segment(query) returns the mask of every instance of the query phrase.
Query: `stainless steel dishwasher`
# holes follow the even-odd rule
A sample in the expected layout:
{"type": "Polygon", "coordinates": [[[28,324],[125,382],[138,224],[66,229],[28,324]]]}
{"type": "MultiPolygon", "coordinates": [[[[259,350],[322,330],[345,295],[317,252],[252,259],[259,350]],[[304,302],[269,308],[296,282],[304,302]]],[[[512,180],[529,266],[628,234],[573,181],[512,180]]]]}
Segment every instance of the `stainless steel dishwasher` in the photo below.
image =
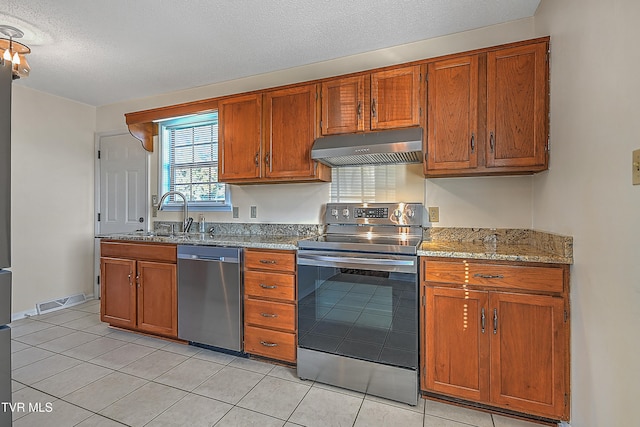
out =
{"type": "Polygon", "coordinates": [[[177,251],[178,289],[178,337],[196,344],[201,344],[238,352],[242,351],[242,313],[241,264],[242,250],[237,248],[217,247],[189,245],[178,245],[177,251]]]}

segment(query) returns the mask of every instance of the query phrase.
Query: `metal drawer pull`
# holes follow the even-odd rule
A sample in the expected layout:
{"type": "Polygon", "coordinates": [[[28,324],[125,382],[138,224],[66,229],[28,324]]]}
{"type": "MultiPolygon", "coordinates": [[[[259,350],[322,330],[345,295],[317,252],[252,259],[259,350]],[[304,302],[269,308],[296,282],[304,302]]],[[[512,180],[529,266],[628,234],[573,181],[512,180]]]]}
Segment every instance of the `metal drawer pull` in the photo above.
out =
{"type": "Polygon", "coordinates": [[[259,262],[263,264],[275,264],[278,263],[274,260],[262,260],[262,258],[259,262]]]}
{"type": "Polygon", "coordinates": [[[267,285],[263,283],[260,283],[259,286],[265,289],[275,289],[278,287],[275,285],[267,285]]]}
{"type": "Polygon", "coordinates": [[[271,318],[277,318],[278,316],[277,314],[263,313],[261,313],[261,316],[271,318]]]}
{"type": "Polygon", "coordinates": [[[276,343],[273,343],[262,341],[259,342],[264,346],[269,347],[275,347],[279,344],[276,343]]]}
{"type": "Polygon", "coordinates": [[[493,320],[494,326],[493,333],[496,334],[497,334],[498,323],[498,319],[497,308],[494,308],[494,315],[493,320]]]}
{"type": "Polygon", "coordinates": [[[485,325],[486,319],[485,312],[485,308],[482,308],[481,311],[481,331],[484,335],[485,331],[485,325]]]}
{"type": "Polygon", "coordinates": [[[475,277],[477,277],[487,279],[502,279],[505,277],[502,275],[491,275],[478,273],[474,274],[474,276],[475,277]]]}

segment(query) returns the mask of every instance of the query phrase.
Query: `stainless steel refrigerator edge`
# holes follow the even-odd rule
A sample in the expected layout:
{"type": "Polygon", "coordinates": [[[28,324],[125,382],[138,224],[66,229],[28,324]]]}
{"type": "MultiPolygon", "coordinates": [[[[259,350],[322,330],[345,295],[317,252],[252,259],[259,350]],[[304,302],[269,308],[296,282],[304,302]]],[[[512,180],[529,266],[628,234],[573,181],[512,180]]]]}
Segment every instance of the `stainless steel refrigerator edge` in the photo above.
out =
{"type": "MultiPolygon", "coordinates": [[[[8,325],[11,321],[11,272],[3,269],[10,266],[10,253],[11,241],[10,237],[11,217],[11,96],[12,74],[11,64],[0,59],[0,402],[11,402],[11,344],[10,329],[8,325]]],[[[3,404],[0,410],[0,427],[12,426],[12,413],[3,404]]]]}

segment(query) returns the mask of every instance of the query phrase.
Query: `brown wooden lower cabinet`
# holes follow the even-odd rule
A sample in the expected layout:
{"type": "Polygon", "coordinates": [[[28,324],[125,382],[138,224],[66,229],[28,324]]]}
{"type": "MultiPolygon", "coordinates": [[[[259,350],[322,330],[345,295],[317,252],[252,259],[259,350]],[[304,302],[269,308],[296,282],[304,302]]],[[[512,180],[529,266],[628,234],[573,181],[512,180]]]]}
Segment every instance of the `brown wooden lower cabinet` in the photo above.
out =
{"type": "Polygon", "coordinates": [[[538,266],[480,261],[422,258],[422,299],[421,322],[424,331],[421,342],[422,361],[421,388],[427,393],[471,401],[525,414],[557,420],[569,420],[569,382],[568,265],[538,266]],[[455,281],[459,271],[465,272],[463,280],[455,281]],[[504,279],[509,283],[518,282],[516,287],[505,286],[504,279]],[[521,281],[516,281],[521,267],[521,281]],[[504,266],[504,274],[500,274],[500,266],[504,266]],[[540,275],[534,274],[538,267],[540,275]]]}
{"type": "Polygon", "coordinates": [[[254,249],[245,249],[244,306],[244,352],[292,363],[296,363],[297,329],[296,270],[295,251],[289,251],[254,249]]]}
{"type": "Polygon", "coordinates": [[[101,320],[111,325],[169,337],[177,337],[177,287],[176,264],[176,245],[143,244],[126,242],[102,241],[101,248],[101,320]]]}
{"type": "Polygon", "coordinates": [[[244,335],[244,350],[248,353],[285,361],[292,362],[296,362],[296,335],[292,333],[263,328],[249,326],[245,326],[244,335]]]}

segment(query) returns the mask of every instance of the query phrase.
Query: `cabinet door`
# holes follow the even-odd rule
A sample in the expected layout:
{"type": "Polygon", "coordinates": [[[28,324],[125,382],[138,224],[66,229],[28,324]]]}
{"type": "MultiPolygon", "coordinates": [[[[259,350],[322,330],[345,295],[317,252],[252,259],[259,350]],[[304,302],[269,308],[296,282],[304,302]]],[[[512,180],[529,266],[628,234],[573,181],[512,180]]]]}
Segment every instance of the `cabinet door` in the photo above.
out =
{"type": "Polygon", "coordinates": [[[264,99],[264,153],[265,171],[263,176],[270,178],[284,178],[288,179],[305,178],[313,178],[315,169],[315,162],[311,160],[310,150],[315,138],[316,108],[316,85],[311,85],[274,91],[266,93],[264,99]]]}
{"type": "Polygon", "coordinates": [[[134,260],[103,257],[101,259],[101,321],[117,326],[132,328],[136,327],[136,292],[135,281],[136,263],[134,260]]]}
{"type": "Polygon", "coordinates": [[[427,145],[428,149],[427,170],[455,170],[477,168],[478,104],[478,56],[473,55],[428,64],[428,95],[427,120],[428,126],[427,145]]]}
{"type": "Polygon", "coordinates": [[[399,128],[419,125],[420,91],[420,66],[412,66],[374,73],[371,76],[371,104],[370,109],[372,130],[383,129],[399,128]]]}
{"type": "Polygon", "coordinates": [[[357,76],[337,79],[322,83],[321,88],[322,109],[321,130],[322,135],[352,133],[360,131],[364,131],[365,122],[364,115],[367,107],[364,100],[365,76],[357,76]]]}
{"type": "Polygon", "coordinates": [[[489,324],[487,314],[488,296],[486,292],[447,288],[427,287],[426,292],[425,334],[426,352],[426,369],[423,387],[427,390],[476,401],[489,401],[489,374],[488,370],[489,352],[489,324]]]}
{"type": "Polygon", "coordinates": [[[514,410],[556,419],[560,419],[565,413],[565,368],[566,346],[564,322],[564,300],[558,297],[502,293],[492,293],[490,297],[491,323],[491,401],[514,410]]]}
{"type": "Polygon", "coordinates": [[[539,166],[538,170],[545,168],[547,163],[546,151],[548,106],[547,105],[548,79],[546,53],[547,53],[546,42],[491,52],[487,53],[487,108],[486,163],[487,167],[524,167],[539,166]]]}
{"type": "Polygon", "coordinates": [[[253,94],[225,99],[219,102],[219,144],[220,182],[247,179],[254,179],[260,177],[260,161],[261,153],[260,149],[261,133],[261,94],[253,94]]]}
{"type": "Polygon", "coordinates": [[[176,268],[175,264],[139,261],[138,266],[138,328],[149,332],[172,336],[177,336],[177,289],[176,268]]]}

